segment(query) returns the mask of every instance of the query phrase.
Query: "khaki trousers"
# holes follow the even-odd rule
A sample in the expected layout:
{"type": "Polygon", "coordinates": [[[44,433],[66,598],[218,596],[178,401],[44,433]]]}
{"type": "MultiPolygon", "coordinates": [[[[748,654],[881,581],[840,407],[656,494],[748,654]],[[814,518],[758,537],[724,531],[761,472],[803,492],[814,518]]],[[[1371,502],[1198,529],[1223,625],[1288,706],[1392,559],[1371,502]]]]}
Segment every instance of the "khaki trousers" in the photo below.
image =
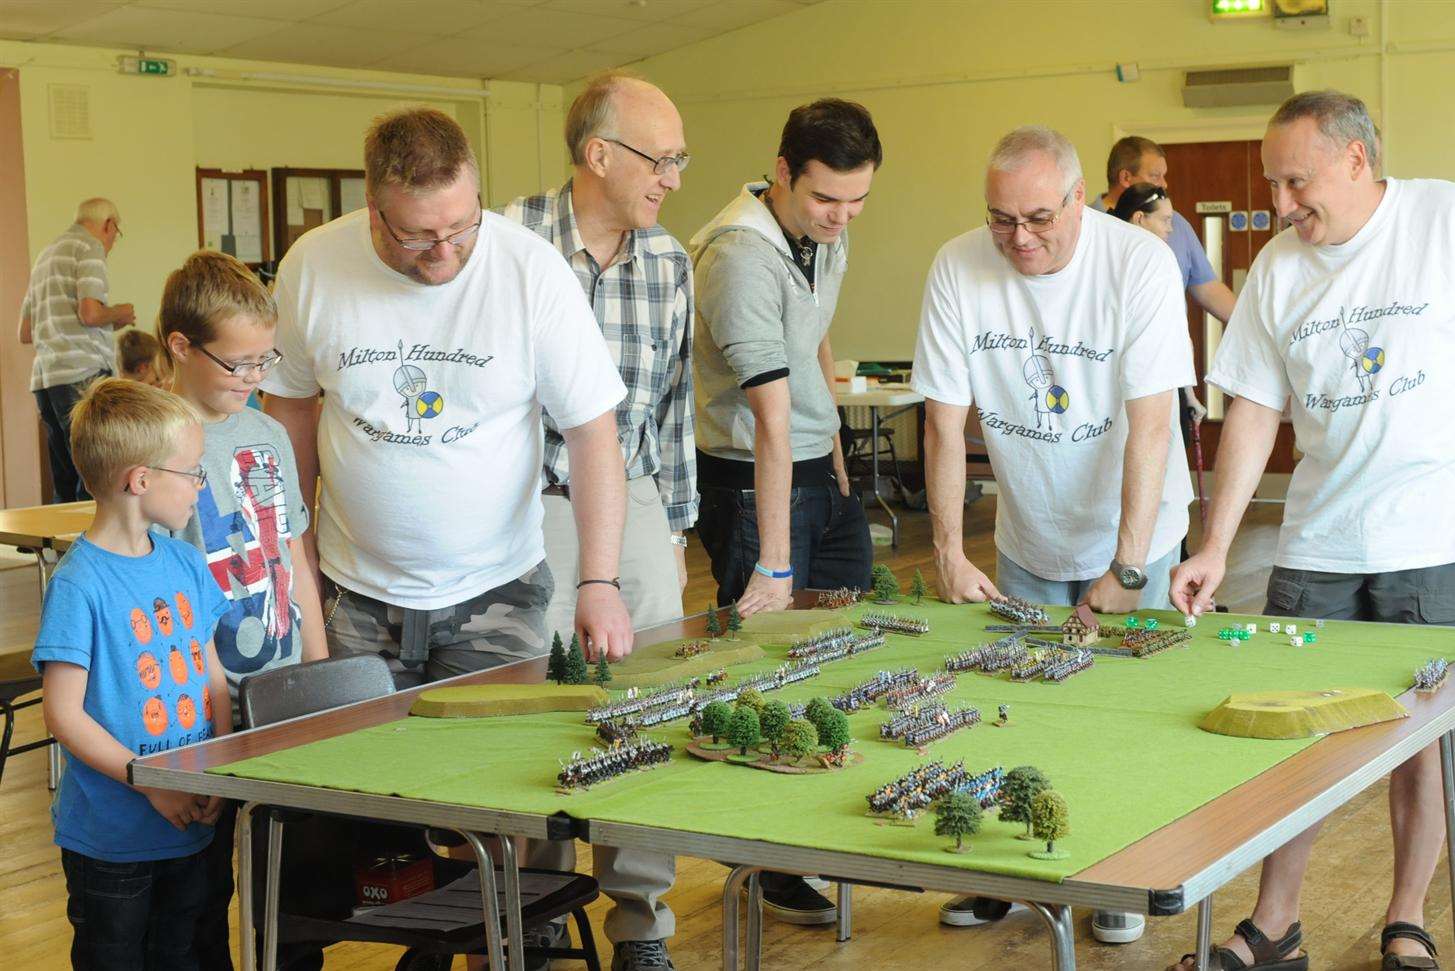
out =
{"type": "MultiPolygon", "coordinates": [[[[622,595],[636,630],[682,617],[681,592],[668,522],[654,478],[647,476],[628,481],[627,511],[620,565],[622,595]]],[[[593,849],[593,872],[604,893],[614,902],[603,923],[606,936],[611,942],[666,939],[675,934],[675,916],[662,899],[675,880],[675,859],[669,855],[597,845],[593,849]]],[[[555,592],[546,610],[547,636],[558,630],[567,643],[573,630],[579,555],[579,542],[569,499],[544,494],[546,560],[556,580],[555,592]]],[[[575,868],[575,847],[572,841],[530,841],[526,854],[527,865],[565,870],[575,868]]]]}

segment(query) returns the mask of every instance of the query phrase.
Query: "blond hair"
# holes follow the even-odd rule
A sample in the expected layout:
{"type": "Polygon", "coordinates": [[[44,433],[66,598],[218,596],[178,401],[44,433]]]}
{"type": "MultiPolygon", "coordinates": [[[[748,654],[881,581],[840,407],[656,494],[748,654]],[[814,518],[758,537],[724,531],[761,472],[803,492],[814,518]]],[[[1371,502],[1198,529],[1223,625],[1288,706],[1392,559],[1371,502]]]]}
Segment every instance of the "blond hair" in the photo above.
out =
{"type": "Polygon", "coordinates": [[[419,193],[449,185],[457,179],[463,169],[467,169],[479,185],[479,169],[475,155],[463,130],[455,119],[437,109],[418,107],[378,116],[366,133],[364,146],[366,191],[370,199],[375,199],[379,190],[386,185],[397,185],[412,193],[419,193]]]}
{"type": "Polygon", "coordinates": [[[151,365],[154,369],[158,367],[161,351],[161,347],[157,337],[146,331],[133,327],[128,327],[116,336],[116,355],[119,372],[124,376],[130,376],[144,365],[151,365]]]}
{"type": "Polygon", "coordinates": [[[81,223],[93,222],[99,224],[103,224],[109,219],[119,221],[119,215],[115,204],[106,198],[94,197],[82,201],[78,206],[74,222],[81,223]]]}
{"type": "Polygon", "coordinates": [[[171,362],[171,351],[167,343],[170,333],[181,333],[193,345],[201,345],[216,339],[216,324],[226,317],[243,315],[259,326],[273,327],[277,320],[277,308],[273,296],[247,266],[233,256],[210,250],[199,250],[188,257],[182,266],[170,274],[165,282],[157,324],[157,335],[167,362],[171,362]]]}
{"type": "Polygon", "coordinates": [[[70,447],[73,461],[89,492],[98,498],[114,494],[117,483],[128,470],[140,466],[151,466],[165,461],[177,448],[180,434],[185,428],[199,424],[198,416],[184,400],[166,391],[124,378],[105,378],[94,382],[71,412],[70,447]]]}
{"type": "Polygon", "coordinates": [[[594,76],[571,104],[566,115],[564,134],[572,165],[582,165],[585,161],[586,144],[594,137],[607,137],[606,132],[615,132],[617,122],[615,94],[629,82],[647,83],[637,75],[626,71],[614,71],[594,76]]]}

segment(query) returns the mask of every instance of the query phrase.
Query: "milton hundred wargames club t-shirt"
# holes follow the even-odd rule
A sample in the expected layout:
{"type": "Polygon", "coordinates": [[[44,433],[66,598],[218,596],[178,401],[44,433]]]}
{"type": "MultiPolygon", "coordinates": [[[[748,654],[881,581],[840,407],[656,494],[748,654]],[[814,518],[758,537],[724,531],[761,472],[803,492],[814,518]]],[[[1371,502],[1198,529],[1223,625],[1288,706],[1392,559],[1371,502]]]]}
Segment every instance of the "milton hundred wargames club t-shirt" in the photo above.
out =
{"type": "MultiPolygon", "coordinates": [[[[955,406],[978,405],[986,446],[1000,487],[995,538],[997,548],[1015,563],[1046,580],[1086,580],[1104,573],[1113,557],[1120,518],[1123,457],[1128,431],[1124,402],[1193,384],[1194,380],[1181,281],[1172,251],[1154,234],[1085,208],[1075,251],[1068,265],[1053,274],[1025,277],[999,252],[986,226],[952,239],[938,253],[926,284],[912,384],[925,397],[955,406]]],[[[1178,431],[1175,394],[1168,405],[1168,466],[1147,559],[1154,562],[1178,545],[1187,530],[1192,489],[1178,431]]]]}
{"type": "Polygon", "coordinates": [[[1345,244],[1313,246],[1302,242],[1291,227],[1269,242],[1254,262],[1207,379],[1229,393],[1281,411],[1289,402],[1296,439],[1303,454],[1291,477],[1275,564],[1283,567],[1345,573],[1375,573],[1455,563],[1455,425],[1448,412],[1455,385],[1455,184],[1444,180],[1387,180],[1383,198],[1370,220],[1345,244]]]}
{"type": "Polygon", "coordinates": [[[455,279],[438,287],[421,284],[383,264],[371,243],[367,210],[359,210],[307,233],[291,248],[280,267],[275,296],[279,307],[278,346],[285,356],[263,384],[265,392],[303,398],[324,390],[318,440],[322,484],[316,528],[322,572],[348,589],[402,607],[430,609],[451,605],[517,578],[545,559],[541,523],[542,407],[565,429],[612,411],[626,393],[595,318],[570,267],[553,247],[526,228],[487,211],[470,258],[455,279]]]}
{"type": "MultiPolygon", "coordinates": [[[[214,736],[214,709],[205,647],[227,604],[200,554],[185,543],[154,533],[151,553],[141,557],[126,556],[103,549],[81,536],[62,558],[47,588],[32,660],[39,671],[48,663],[66,662],[88,671],[83,710],[133,755],[140,757],[203,741],[214,736]]],[[[170,859],[194,854],[211,842],[213,828],[195,822],[180,832],[152,807],[141,792],[107,776],[70,756],[52,807],[57,845],[92,858],[116,862],[170,859]]]]}

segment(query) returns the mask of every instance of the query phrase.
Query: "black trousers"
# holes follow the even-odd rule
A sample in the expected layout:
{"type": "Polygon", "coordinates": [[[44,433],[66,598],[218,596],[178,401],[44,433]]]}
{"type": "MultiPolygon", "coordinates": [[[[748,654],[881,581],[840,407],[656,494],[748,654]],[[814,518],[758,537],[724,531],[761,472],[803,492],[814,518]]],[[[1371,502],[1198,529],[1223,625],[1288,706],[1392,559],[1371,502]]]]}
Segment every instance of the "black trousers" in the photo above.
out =
{"type": "MultiPolygon", "coordinates": [[[[862,500],[856,491],[847,497],[842,496],[833,477],[825,477],[825,484],[796,486],[790,492],[790,558],[794,573],[793,588],[835,589],[842,587],[869,590],[873,551],[862,500]]],[[[700,488],[701,500],[696,531],[711,560],[712,573],[718,584],[717,603],[724,606],[741,598],[759,556],[758,520],[755,491],[706,486],[700,488]]]]}

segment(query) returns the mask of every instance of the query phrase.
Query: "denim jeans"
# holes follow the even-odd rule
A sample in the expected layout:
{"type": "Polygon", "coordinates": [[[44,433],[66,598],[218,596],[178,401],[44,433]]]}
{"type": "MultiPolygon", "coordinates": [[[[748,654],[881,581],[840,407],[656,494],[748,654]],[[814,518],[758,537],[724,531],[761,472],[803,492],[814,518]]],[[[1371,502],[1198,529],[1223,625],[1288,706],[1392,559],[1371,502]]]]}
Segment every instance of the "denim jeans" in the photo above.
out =
{"type": "Polygon", "coordinates": [[[70,452],[69,436],[71,411],[93,381],[108,375],[105,371],[72,384],[59,385],[33,392],[45,428],[53,488],[53,502],[61,503],[91,499],[74,465],[70,452]]]}
{"type": "Polygon", "coordinates": [[[67,916],[74,929],[71,957],[73,971],[197,971],[201,968],[195,946],[195,932],[207,898],[207,869],[203,851],[189,856],[166,860],[111,863],[62,848],[62,864],[68,892],[67,916]]]}
{"type": "MultiPolygon", "coordinates": [[[[869,590],[873,549],[862,501],[857,492],[842,497],[834,480],[829,476],[823,486],[796,486],[790,493],[790,562],[794,572],[793,589],[834,589],[845,587],[869,590]]],[[[755,491],[708,486],[700,489],[701,498],[697,534],[710,558],[713,575],[718,584],[717,602],[721,606],[737,601],[745,589],[759,555],[758,522],[755,491]]]]}
{"type": "MultiPolygon", "coordinates": [[[[1080,602],[1097,578],[1078,581],[1063,581],[1047,580],[1031,573],[1002,554],[998,552],[995,585],[1002,594],[1020,597],[1037,604],[1072,606],[1080,602]]],[[[1138,609],[1170,609],[1170,571],[1180,560],[1180,547],[1174,547],[1169,553],[1146,567],[1148,583],[1140,592],[1138,609]]]]}

